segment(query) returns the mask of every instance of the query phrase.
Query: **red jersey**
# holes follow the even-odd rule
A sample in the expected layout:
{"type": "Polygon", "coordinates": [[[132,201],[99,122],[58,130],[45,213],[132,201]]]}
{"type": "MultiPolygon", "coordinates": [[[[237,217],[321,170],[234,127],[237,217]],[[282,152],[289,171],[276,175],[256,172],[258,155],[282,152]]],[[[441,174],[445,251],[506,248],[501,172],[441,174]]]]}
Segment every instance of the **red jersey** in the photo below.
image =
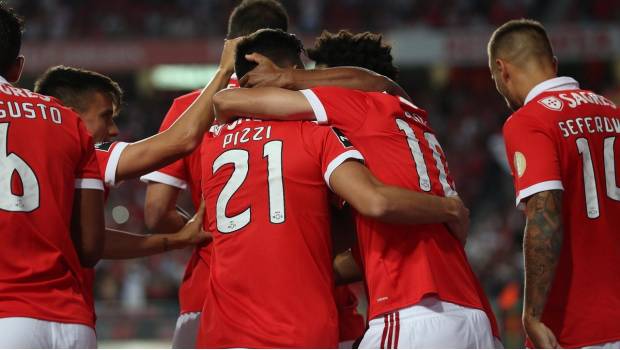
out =
{"type": "Polygon", "coordinates": [[[102,142],[95,145],[96,155],[99,166],[101,177],[104,181],[106,200],[109,193],[109,188],[117,186],[116,177],[116,173],[121,154],[128,145],[126,142],[102,142]]]}
{"type": "MultiPolygon", "coordinates": [[[[475,275],[471,269],[462,246],[443,224],[413,225],[393,225],[356,215],[358,239],[369,295],[369,319],[416,304],[426,295],[434,295],[443,301],[485,310],[493,326],[494,334],[498,335],[493,313],[475,275]]],[[[369,168],[378,179],[385,183],[440,196],[456,195],[452,178],[449,173],[445,156],[429,124],[426,112],[406,100],[383,93],[370,93],[334,87],[322,87],[302,91],[310,103],[319,122],[331,124],[343,132],[363,155],[369,168]]]]}
{"type": "Polygon", "coordinates": [[[336,347],[338,343],[338,316],[334,300],[329,208],[327,184],[333,170],[349,158],[361,159],[360,153],[353,149],[345,138],[339,138],[334,130],[306,122],[265,122],[248,120],[239,121],[220,127],[216,137],[202,147],[203,185],[208,220],[204,227],[214,235],[210,280],[201,320],[197,347],[242,347],[253,348],[268,347],[285,348],[308,347],[313,348],[336,347]]]}
{"type": "Polygon", "coordinates": [[[609,99],[586,90],[580,90],[577,82],[570,78],[562,77],[546,81],[536,86],[528,96],[524,105],[507,120],[503,130],[517,195],[517,204],[538,192],[550,190],[563,190],[562,203],[563,244],[556,272],[541,319],[554,333],[562,347],[581,347],[620,340],[620,256],[617,249],[620,239],[618,228],[620,213],[620,180],[616,172],[620,150],[620,111],[609,99]]]}
{"type": "Polygon", "coordinates": [[[94,315],[87,301],[87,292],[79,276],[81,265],[71,238],[70,227],[75,189],[103,189],[102,183],[91,138],[77,115],[70,110],[61,106],[55,99],[12,86],[0,77],[0,229],[3,238],[2,251],[0,255],[0,317],[26,317],[57,322],[84,324],[94,328],[94,315]]]}

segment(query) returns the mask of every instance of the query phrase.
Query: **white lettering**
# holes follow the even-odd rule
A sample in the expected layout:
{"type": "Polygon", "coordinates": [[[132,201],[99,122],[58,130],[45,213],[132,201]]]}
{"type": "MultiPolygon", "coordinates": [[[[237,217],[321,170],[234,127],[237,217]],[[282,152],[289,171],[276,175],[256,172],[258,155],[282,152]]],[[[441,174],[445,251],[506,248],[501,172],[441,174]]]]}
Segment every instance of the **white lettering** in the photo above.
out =
{"type": "Polygon", "coordinates": [[[609,119],[610,118],[605,117],[604,120],[605,127],[605,131],[609,132],[613,132],[614,130],[612,125],[609,119]]]}
{"type": "Polygon", "coordinates": [[[240,140],[241,143],[245,143],[251,141],[249,140],[251,139],[247,138],[247,134],[252,130],[249,128],[245,128],[242,130],[242,134],[240,140]]]}
{"type": "Polygon", "coordinates": [[[565,126],[565,123],[563,122],[559,122],[558,125],[562,132],[563,137],[569,137],[570,134],[569,133],[565,126]]]}
{"type": "Polygon", "coordinates": [[[601,117],[595,117],[595,122],[597,131],[599,132],[603,132],[603,121],[601,117]]]}
{"type": "Polygon", "coordinates": [[[579,129],[579,132],[582,133],[583,133],[583,122],[582,118],[577,118],[576,117],[575,122],[577,125],[579,129]]]}
{"type": "Polygon", "coordinates": [[[34,107],[32,103],[23,103],[22,106],[25,113],[24,116],[25,118],[32,119],[36,118],[36,114],[34,110],[34,107]]]}
{"type": "Polygon", "coordinates": [[[570,98],[565,94],[559,94],[559,97],[564,100],[568,102],[568,106],[571,108],[573,108],[577,106],[577,104],[574,100],[570,98]]]}
{"type": "Polygon", "coordinates": [[[587,129],[589,133],[594,133],[595,131],[596,130],[592,129],[591,124],[592,119],[593,118],[589,117],[584,118],[584,119],[586,126],[587,129]]]}
{"type": "Polygon", "coordinates": [[[51,107],[50,109],[52,121],[57,124],[61,124],[62,123],[62,119],[60,110],[54,107],[51,107]]]}
{"type": "Polygon", "coordinates": [[[572,124],[575,122],[572,120],[568,120],[566,123],[571,133],[571,134],[576,135],[578,134],[576,133],[578,132],[574,131],[572,124]]]}
{"type": "Polygon", "coordinates": [[[586,103],[588,102],[584,97],[577,93],[574,92],[570,94],[572,95],[572,96],[575,100],[577,105],[581,105],[582,103],[586,103]]]}

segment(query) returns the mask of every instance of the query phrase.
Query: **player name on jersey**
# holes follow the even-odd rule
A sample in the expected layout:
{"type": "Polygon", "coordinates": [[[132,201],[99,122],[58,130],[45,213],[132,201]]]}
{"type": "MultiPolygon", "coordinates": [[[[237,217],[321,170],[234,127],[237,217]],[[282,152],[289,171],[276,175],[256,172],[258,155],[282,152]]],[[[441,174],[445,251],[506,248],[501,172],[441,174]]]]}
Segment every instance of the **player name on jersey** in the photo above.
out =
{"type": "Polygon", "coordinates": [[[558,122],[558,127],[560,128],[563,137],[567,138],[572,135],[600,133],[606,132],[607,133],[620,133],[620,119],[618,118],[595,116],[597,117],[579,117],[558,122]]]}
{"type": "MultiPolygon", "coordinates": [[[[8,99],[6,100],[0,100],[0,119],[13,118],[18,118],[35,119],[38,117],[44,120],[49,120],[56,124],[62,124],[62,114],[59,108],[43,103],[34,103],[32,100],[28,101],[12,101],[8,99]]],[[[28,90],[14,87],[9,84],[0,84],[0,93],[9,96],[11,96],[34,99],[38,99],[47,102],[51,102],[51,97],[46,96],[35,93],[28,90]]]]}

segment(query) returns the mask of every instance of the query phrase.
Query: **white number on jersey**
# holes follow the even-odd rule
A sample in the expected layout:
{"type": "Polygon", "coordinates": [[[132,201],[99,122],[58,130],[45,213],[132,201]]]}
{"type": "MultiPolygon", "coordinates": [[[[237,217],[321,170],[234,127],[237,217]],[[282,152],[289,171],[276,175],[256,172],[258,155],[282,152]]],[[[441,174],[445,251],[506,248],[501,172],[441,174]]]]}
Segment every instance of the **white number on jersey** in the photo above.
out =
{"type": "MultiPolygon", "coordinates": [[[[416,136],[414,131],[408,123],[400,119],[396,119],[396,122],[399,129],[405,133],[410,150],[412,154],[413,158],[419,178],[419,185],[422,190],[428,192],[431,190],[431,183],[425,161],[420,146],[420,142],[416,136]]],[[[439,181],[444,191],[444,195],[449,196],[455,196],[457,193],[450,185],[447,180],[447,173],[441,158],[443,151],[439,143],[434,134],[427,132],[424,136],[433,153],[433,157],[439,172],[439,181]]]]}
{"type": "Polygon", "coordinates": [[[39,186],[37,178],[34,172],[25,161],[15,154],[7,151],[9,123],[0,123],[0,210],[15,212],[31,212],[35,210],[39,207],[40,199],[39,186]],[[12,180],[14,171],[18,175],[22,185],[23,191],[22,195],[15,195],[12,190],[12,180]]]}
{"type": "MultiPolygon", "coordinates": [[[[239,230],[250,224],[251,210],[249,207],[241,213],[232,217],[226,216],[226,208],[228,203],[238,189],[241,187],[248,175],[249,152],[245,150],[232,149],[223,153],[214,161],[213,168],[213,173],[217,172],[223,165],[230,164],[234,165],[233,173],[219,195],[216,204],[216,217],[217,229],[222,233],[231,233],[239,230]]],[[[275,140],[265,144],[263,150],[263,157],[267,159],[268,177],[267,181],[269,194],[270,222],[276,224],[283,223],[286,219],[284,203],[284,189],[282,177],[282,141],[275,140]]]]}
{"type": "MultiPolygon", "coordinates": [[[[578,151],[582,155],[584,184],[586,204],[587,217],[591,219],[599,218],[600,213],[598,199],[598,193],[596,185],[593,162],[588,141],[586,138],[580,138],[576,140],[578,151]]],[[[613,200],[620,201],[620,189],[617,185],[616,180],[614,149],[615,137],[609,137],[604,139],[604,160],[606,192],[607,196],[613,200]]]]}

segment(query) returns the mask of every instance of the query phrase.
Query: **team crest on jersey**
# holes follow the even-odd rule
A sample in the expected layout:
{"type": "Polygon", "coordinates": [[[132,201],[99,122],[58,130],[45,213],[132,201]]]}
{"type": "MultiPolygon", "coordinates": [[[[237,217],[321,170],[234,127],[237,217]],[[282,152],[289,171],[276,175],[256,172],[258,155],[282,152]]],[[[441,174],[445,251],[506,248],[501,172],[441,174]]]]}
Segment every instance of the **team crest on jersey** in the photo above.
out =
{"type": "Polygon", "coordinates": [[[522,153],[517,151],[514,155],[514,165],[518,178],[522,177],[526,169],[526,159],[524,155],[522,153]]]}
{"type": "Polygon", "coordinates": [[[563,101],[558,98],[554,96],[550,96],[545,98],[538,101],[541,104],[547,108],[554,111],[561,111],[563,107],[563,101]]]}
{"type": "Polygon", "coordinates": [[[101,142],[95,144],[95,149],[102,151],[109,152],[110,149],[113,143],[114,142],[101,142]]]}
{"type": "Polygon", "coordinates": [[[345,148],[349,148],[354,146],[352,144],[350,141],[339,129],[332,127],[332,131],[335,133],[339,140],[345,148]]]}

